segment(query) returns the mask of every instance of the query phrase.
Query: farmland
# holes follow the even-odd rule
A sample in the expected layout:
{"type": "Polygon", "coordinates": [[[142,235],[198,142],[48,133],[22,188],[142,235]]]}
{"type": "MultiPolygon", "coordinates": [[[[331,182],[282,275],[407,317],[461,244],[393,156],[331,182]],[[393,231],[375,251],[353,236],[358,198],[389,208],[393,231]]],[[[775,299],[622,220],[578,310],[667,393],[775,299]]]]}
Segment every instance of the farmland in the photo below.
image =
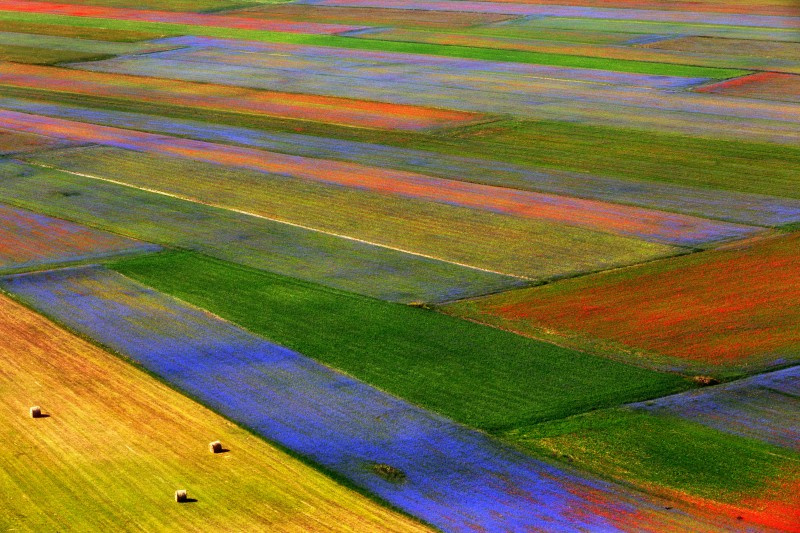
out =
{"type": "Polygon", "coordinates": [[[800,518],[798,369],[800,358],[800,7],[795,0],[194,0],[0,0],[0,419],[0,530],[445,531],[641,532],[796,531],[800,518]],[[221,438],[223,453],[208,453],[212,440],[221,438]]]}
{"type": "MultiPolygon", "coordinates": [[[[796,361],[800,344],[797,316],[799,262],[797,252],[800,235],[795,233],[766,240],[737,245],[726,249],[578,279],[543,287],[504,293],[496,296],[454,304],[448,311],[535,336],[543,330],[572,339],[571,344],[592,346],[594,338],[621,345],[616,351],[627,353],[630,358],[650,359],[655,363],[667,356],[677,365],[701,371],[729,373],[758,370],[775,365],[784,365],[796,361]]],[[[616,350],[597,342],[596,350],[616,350]]]]}
{"type": "Polygon", "coordinates": [[[678,527],[685,520],[703,520],[702,514],[668,513],[654,500],[587,477],[582,477],[522,455],[486,437],[313,362],[295,352],[263,340],[220,319],[97,266],[7,277],[2,286],[33,306],[137,361],[140,365],[233,420],[316,461],[433,524],[458,529],[512,529],[533,524],[563,524],[567,527],[627,527],[633,522],[654,530],[678,527]],[[368,466],[375,463],[392,465],[407,474],[407,481],[398,487],[376,475],[368,466]],[[530,500],[544,494],[547,504],[526,513],[530,500]],[[492,513],[483,512],[486,501],[492,501],[492,513]],[[572,515],[572,508],[584,509],[579,517],[572,515]],[[464,456],[473,458],[468,465],[461,461],[464,456]]]}
{"type": "Polygon", "coordinates": [[[0,434],[6,443],[2,451],[0,525],[3,529],[52,530],[68,524],[73,528],[87,530],[114,528],[125,522],[127,528],[175,531],[214,528],[244,528],[257,522],[274,531],[305,531],[322,526],[339,530],[426,531],[420,524],[387,510],[367,498],[340,485],[305,464],[257,438],[136,369],[4,297],[0,297],[0,327],[4,340],[2,347],[3,371],[0,380],[0,434]],[[187,488],[194,501],[191,509],[174,505],[171,494],[178,488],[187,488]],[[220,439],[230,451],[220,456],[209,455],[205,446],[213,439],[220,439]],[[33,403],[41,405],[48,418],[30,419],[26,412],[33,403]]]}
{"type": "Polygon", "coordinates": [[[625,402],[636,396],[652,396],[690,386],[678,376],[653,372],[614,363],[429,312],[347,294],[189,254],[166,254],[113,263],[113,268],[150,286],[209,310],[273,340],[391,392],[444,413],[457,420],[489,430],[526,421],[560,417],[573,410],[625,402]],[[491,350],[499,356],[494,360],[486,360],[484,354],[491,350]],[[447,384],[434,385],[442,375],[450,376],[447,384]],[[566,388],[570,394],[554,393],[566,388]]]}
{"type": "Polygon", "coordinates": [[[94,230],[65,221],[52,218],[28,211],[0,204],[0,270],[12,270],[50,264],[84,260],[119,254],[159,250],[158,246],[94,230]]]}
{"type": "Polygon", "coordinates": [[[684,419],[623,409],[594,412],[511,432],[506,438],[520,446],[541,454],[555,456],[605,477],[626,481],[635,486],[646,487],[655,492],[690,501],[721,514],[748,520],[767,527],[796,531],[800,508],[795,489],[800,481],[800,454],[748,438],[730,435],[684,419]]]}

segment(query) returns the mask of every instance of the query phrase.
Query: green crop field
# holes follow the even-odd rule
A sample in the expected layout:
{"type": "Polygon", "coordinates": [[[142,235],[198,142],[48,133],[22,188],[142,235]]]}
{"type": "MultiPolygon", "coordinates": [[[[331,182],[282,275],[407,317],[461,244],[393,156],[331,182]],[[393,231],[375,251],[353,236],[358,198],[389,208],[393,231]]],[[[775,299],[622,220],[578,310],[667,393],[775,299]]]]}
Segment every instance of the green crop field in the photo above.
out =
{"type": "Polygon", "coordinates": [[[689,382],[676,375],[658,373],[586,355],[421,309],[370,299],[188,253],[170,253],[112,263],[114,269],[145,284],[209,310],[266,337],[392,393],[473,426],[493,431],[531,421],[559,418],[572,413],[658,395],[689,387],[689,382]]]}

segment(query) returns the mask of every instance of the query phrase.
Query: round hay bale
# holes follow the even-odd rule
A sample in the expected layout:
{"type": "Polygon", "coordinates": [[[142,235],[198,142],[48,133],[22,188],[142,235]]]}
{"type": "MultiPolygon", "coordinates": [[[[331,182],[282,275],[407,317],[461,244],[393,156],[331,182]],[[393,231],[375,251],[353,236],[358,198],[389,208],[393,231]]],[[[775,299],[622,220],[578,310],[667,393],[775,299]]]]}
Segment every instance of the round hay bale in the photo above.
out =
{"type": "Polygon", "coordinates": [[[30,408],[30,414],[31,418],[40,418],[42,414],[41,411],[41,407],[37,406],[34,406],[30,408]]]}
{"type": "Polygon", "coordinates": [[[695,383],[700,386],[709,386],[716,385],[720,383],[716,378],[710,376],[702,375],[698,375],[691,378],[695,383]]]}
{"type": "Polygon", "coordinates": [[[175,493],[175,501],[179,503],[181,503],[186,502],[188,498],[187,491],[185,490],[177,490],[175,493]]]}
{"type": "Polygon", "coordinates": [[[374,463],[372,467],[373,472],[390,482],[399,483],[405,481],[407,475],[401,469],[384,463],[374,463]]]}
{"type": "Polygon", "coordinates": [[[209,451],[213,454],[221,453],[223,449],[222,446],[221,442],[217,440],[218,441],[214,441],[209,444],[209,451]]]}

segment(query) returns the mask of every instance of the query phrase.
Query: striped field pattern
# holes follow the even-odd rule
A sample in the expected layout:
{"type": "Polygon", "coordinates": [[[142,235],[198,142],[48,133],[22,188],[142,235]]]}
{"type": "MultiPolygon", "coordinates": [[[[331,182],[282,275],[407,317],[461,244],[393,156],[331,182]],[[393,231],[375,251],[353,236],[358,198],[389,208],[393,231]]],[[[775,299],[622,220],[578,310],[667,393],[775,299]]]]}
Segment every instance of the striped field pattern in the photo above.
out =
{"type": "Polygon", "coordinates": [[[800,407],[797,389],[800,341],[800,3],[792,0],[0,0],[0,331],[0,438],[0,530],[348,531],[545,532],[800,531],[800,407]],[[193,455],[204,448],[219,437],[226,453],[193,455]],[[21,417],[38,402],[49,418],[21,417]],[[189,489],[190,506],[173,500],[179,488],[189,489]]]}

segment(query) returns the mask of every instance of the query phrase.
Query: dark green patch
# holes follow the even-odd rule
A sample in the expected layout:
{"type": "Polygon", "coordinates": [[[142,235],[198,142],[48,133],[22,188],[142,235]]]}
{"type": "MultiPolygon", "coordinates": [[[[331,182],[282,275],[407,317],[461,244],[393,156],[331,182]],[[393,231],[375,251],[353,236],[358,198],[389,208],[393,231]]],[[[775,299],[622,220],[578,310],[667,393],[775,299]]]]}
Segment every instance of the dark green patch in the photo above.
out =
{"type": "Polygon", "coordinates": [[[422,309],[380,301],[236,265],[190,253],[173,253],[112,263],[114,269],[145,284],[209,310],[270,339],[399,396],[467,424],[489,430],[555,418],[637,399],[647,399],[691,386],[680,376],[659,373],[588,355],[422,309]]]}

